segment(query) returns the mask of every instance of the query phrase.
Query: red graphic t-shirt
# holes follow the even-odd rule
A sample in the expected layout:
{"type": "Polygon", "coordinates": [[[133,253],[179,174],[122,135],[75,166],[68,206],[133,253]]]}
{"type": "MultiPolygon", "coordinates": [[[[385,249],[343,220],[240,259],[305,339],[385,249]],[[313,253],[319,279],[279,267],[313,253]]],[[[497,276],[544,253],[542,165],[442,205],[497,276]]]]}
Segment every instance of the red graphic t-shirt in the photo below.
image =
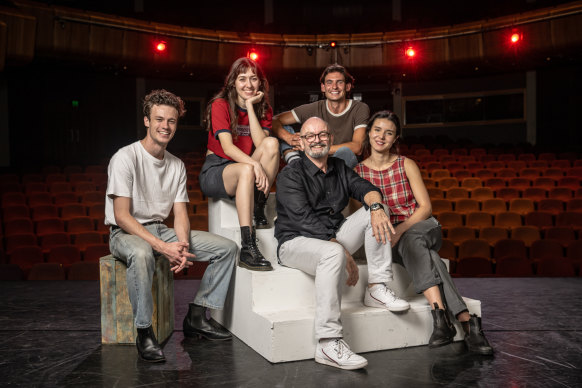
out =
{"type": "MultiPolygon", "coordinates": [[[[232,133],[230,126],[230,116],[228,102],[223,99],[217,99],[212,103],[211,112],[212,127],[208,137],[208,149],[220,157],[231,160],[224,152],[217,135],[222,132],[227,132],[232,133]]],[[[253,150],[253,143],[250,134],[250,128],[247,110],[237,106],[238,114],[237,133],[236,140],[232,143],[248,155],[251,155],[253,150]]],[[[259,121],[262,128],[271,132],[273,112],[269,106],[265,119],[259,121]]]]}

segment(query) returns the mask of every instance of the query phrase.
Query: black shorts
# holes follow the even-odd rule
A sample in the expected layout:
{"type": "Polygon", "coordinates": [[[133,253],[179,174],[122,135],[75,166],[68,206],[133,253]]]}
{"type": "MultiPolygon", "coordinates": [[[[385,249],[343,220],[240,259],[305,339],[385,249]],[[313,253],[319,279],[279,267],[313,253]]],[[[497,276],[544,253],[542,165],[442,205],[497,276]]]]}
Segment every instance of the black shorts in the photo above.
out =
{"type": "Polygon", "coordinates": [[[199,181],[201,189],[205,196],[215,198],[226,198],[233,199],[235,196],[229,196],[226,191],[223,179],[223,172],[224,168],[231,164],[235,163],[234,161],[223,158],[214,154],[206,155],[206,159],[199,176],[199,181]]]}

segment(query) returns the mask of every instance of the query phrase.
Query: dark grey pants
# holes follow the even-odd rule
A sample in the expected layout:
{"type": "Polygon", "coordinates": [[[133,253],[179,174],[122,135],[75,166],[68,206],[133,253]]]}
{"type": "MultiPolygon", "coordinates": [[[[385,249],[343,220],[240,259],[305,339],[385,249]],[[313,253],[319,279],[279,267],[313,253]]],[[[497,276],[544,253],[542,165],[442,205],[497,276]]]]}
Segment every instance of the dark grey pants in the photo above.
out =
{"type": "Polygon", "coordinates": [[[430,287],[442,284],[443,301],[454,316],[468,309],[440,257],[437,252],[442,244],[441,226],[433,216],[425,220],[417,223],[404,233],[393,250],[393,262],[403,265],[411,276],[416,292],[420,294],[430,287]]]}

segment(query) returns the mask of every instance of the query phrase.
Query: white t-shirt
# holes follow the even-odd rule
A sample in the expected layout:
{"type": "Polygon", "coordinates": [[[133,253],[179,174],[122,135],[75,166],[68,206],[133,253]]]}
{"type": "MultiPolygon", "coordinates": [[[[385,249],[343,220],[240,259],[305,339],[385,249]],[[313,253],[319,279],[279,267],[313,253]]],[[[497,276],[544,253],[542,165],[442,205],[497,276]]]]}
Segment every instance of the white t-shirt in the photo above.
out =
{"type": "Polygon", "coordinates": [[[116,225],[113,208],[113,197],[118,196],[131,198],[130,214],[141,224],[153,221],[162,221],[167,218],[175,202],[189,202],[187,191],[187,176],[185,167],[183,162],[169,152],[165,151],[163,160],[159,160],[146,151],[141,142],[138,141],[120,149],[111,159],[108,168],[108,183],[106,195],[105,220],[105,225],[116,225]]]}

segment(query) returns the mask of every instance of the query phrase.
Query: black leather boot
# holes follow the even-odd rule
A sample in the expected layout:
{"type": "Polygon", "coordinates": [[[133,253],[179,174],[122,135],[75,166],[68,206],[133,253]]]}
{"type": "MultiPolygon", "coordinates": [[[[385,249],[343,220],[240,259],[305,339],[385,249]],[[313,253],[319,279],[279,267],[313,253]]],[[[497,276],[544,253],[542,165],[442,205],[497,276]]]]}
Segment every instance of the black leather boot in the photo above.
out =
{"type": "Polygon", "coordinates": [[[206,318],[206,308],[190,302],[189,306],[189,310],[183,322],[183,332],[185,337],[203,337],[209,340],[228,340],[232,338],[232,334],[214,320],[206,318]]]}
{"type": "Polygon", "coordinates": [[[240,227],[241,231],[241,248],[239,266],[252,270],[263,271],[270,271],[273,269],[270,262],[266,260],[259,250],[256,244],[256,234],[255,230],[248,226],[240,227]]]}
{"type": "Polygon", "coordinates": [[[447,312],[443,309],[439,309],[437,304],[435,302],[434,307],[436,308],[431,311],[433,318],[433,332],[429,340],[429,348],[433,348],[449,344],[449,343],[453,342],[454,337],[456,334],[456,330],[449,320],[447,312]]]}
{"type": "Polygon", "coordinates": [[[464,341],[469,351],[469,352],[484,355],[492,355],[494,351],[485,336],[482,330],[481,325],[481,318],[473,314],[468,322],[462,322],[463,330],[464,328],[465,334],[464,341]]]}
{"type": "Polygon", "coordinates": [[[155,335],[151,326],[150,327],[141,329],[137,327],[137,334],[136,343],[139,355],[142,360],[149,362],[165,362],[166,360],[161,348],[157,341],[155,335]]]}
{"type": "Polygon", "coordinates": [[[264,229],[269,228],[269,224],[265,214],[265,210],[266,198],[265,194],[261,191],[260,191],[255,188],[254,201],[254,219],[255,225],[257,229],[264,229]]]}

